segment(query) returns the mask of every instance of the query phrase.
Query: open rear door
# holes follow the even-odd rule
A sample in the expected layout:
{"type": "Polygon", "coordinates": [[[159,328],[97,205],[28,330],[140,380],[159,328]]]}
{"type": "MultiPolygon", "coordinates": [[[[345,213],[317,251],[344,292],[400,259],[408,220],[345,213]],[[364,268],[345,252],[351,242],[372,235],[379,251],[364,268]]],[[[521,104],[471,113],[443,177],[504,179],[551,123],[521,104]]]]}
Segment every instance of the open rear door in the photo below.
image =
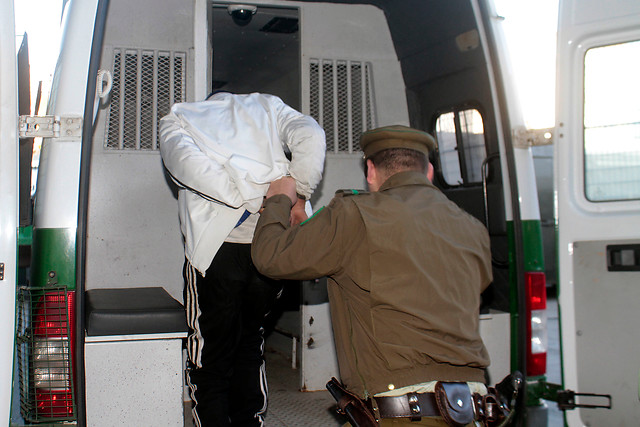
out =
{"type": "Polygon", "coordinates": [[[556,174],[559,269],[559,296],[564,387],[577,392],[611,395],[612,409],[579,407],[582,405],[607,405],[608,398],[576,395],[577,409],[565,412],[568,426],[638,425],[640,417],[639,391],[640,333],[638,328],[640,292],[640,103],[640,3],[635,0],[606,2],[561,0],[559,19],[556,144],[556,174]]]}
{"type": "Polygon", "coordinates": [[[0,127],[0,424],[8,424],[10,417],[12,387],[15,320],[15,299],[18,209],[18,153],[17,122],[18,112],[15,38],[13,0],[0,0],[0,58],[0,127]]]}

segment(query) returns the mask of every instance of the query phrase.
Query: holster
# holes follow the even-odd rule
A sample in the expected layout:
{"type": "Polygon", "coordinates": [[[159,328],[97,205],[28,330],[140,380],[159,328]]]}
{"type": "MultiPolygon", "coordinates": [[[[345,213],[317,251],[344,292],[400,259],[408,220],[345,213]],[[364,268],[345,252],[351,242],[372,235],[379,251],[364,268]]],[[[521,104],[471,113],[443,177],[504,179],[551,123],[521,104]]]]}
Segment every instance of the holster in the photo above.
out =
{"type": "Polygon", "coordinates": [[[486,426],[505,426],[511,423],[515,414],[515,405],[517,397],[524,381],[524,377],[518,370],[506,377],[494,387],[487,387],[488,393],[485,395],[474,394],[473,398],[476,415],[476,419],[483,421],[486,426]]]}
{"type": "Polygon", "coordinates": [[[337,402],[337,412],[347,416],[351,424],[355,427],[376,427],[379,425],[373,413],[362,399],[345,389],[342,385],[336,378],[332,377],[326,386],[328,390],[337,402]]]}

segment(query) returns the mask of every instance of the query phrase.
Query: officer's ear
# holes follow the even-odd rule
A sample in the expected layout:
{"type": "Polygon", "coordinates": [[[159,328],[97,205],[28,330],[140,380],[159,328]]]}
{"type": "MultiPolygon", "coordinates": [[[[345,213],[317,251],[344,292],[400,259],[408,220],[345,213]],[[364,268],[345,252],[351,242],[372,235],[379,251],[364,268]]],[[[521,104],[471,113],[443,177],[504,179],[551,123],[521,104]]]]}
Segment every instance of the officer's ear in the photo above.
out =
{"type": "Polygon", "coordinates": [[[373,192],[378,191],[379,187],[381,186],[382,182],[380,182],[382,176],[381,176],[380,172],[372,161],[373,160],[367,159],[366,164],[367,173],[366,177],[369,188],[369,191],[373,192]]]}
{"type": "Polygon", "coordinates": [[[377,175],[377,171],[374,164],[371,159],[366,159],[365,162],[365,173],[367,182],[370,184],[372,183],[374,178],[372,176],[377,175]]]}
{"type": "Polygon", "coordinates": [[[429,181],[432,182],[433,182],[434,174],[434,167],[431,162],[428,162],[427,174],[426,174],[429,181]]]}

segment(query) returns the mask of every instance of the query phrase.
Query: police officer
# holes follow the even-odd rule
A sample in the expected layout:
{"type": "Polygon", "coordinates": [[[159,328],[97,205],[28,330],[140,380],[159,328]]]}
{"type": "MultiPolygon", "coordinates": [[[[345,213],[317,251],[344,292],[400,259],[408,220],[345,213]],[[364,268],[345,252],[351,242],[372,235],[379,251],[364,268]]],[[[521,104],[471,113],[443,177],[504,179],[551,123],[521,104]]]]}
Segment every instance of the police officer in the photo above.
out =
{"type": "Polygon", "coordinates": [[[367,401],[382,425],[445,425],[434,399],[437,382],[467,382],[471,393],[487,393],[483,383],[489,358],[479,333],[480,293],[492,282],[491,261],[488,232],[483,225],[446,198],[429,180],[429,152],[435,148],[435,141],[428,133],[397,125],[370,130],[362,135],[360,143],[365,155],[365,173],[370,192],[339,191],[329,205],[299,226],[289,227],[289,212],[296,199],[295,187],[288,177],[271,183],[253,239],[252,258],[259,271],[270,277],[284,279],[313,279],[327,275],[333,326],[341,379],[346,389],[367,401]],[[402,413],[402,408],[410,408],[410,413],[402,413]]]}

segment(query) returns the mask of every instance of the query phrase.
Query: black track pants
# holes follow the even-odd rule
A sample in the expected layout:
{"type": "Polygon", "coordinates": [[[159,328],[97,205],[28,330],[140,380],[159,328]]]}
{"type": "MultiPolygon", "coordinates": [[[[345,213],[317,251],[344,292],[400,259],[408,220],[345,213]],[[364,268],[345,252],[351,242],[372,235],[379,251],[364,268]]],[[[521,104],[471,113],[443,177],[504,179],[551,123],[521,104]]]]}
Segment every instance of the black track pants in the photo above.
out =
{"type": "Polygon", "coordinates": [[[264,320],[282,289],[280,282],[269,279],[259,274],[251,262],[249,244],[224,243],[203,278],[187,261],[184,268],[185,284],[184,296],[190,333],[186,344],[190,362],[187,377],[193,403],[194,425],[206,427],[227,426],[262,426],[267,406],[267,387],[263,354],[264,346],[264,320]]]}

